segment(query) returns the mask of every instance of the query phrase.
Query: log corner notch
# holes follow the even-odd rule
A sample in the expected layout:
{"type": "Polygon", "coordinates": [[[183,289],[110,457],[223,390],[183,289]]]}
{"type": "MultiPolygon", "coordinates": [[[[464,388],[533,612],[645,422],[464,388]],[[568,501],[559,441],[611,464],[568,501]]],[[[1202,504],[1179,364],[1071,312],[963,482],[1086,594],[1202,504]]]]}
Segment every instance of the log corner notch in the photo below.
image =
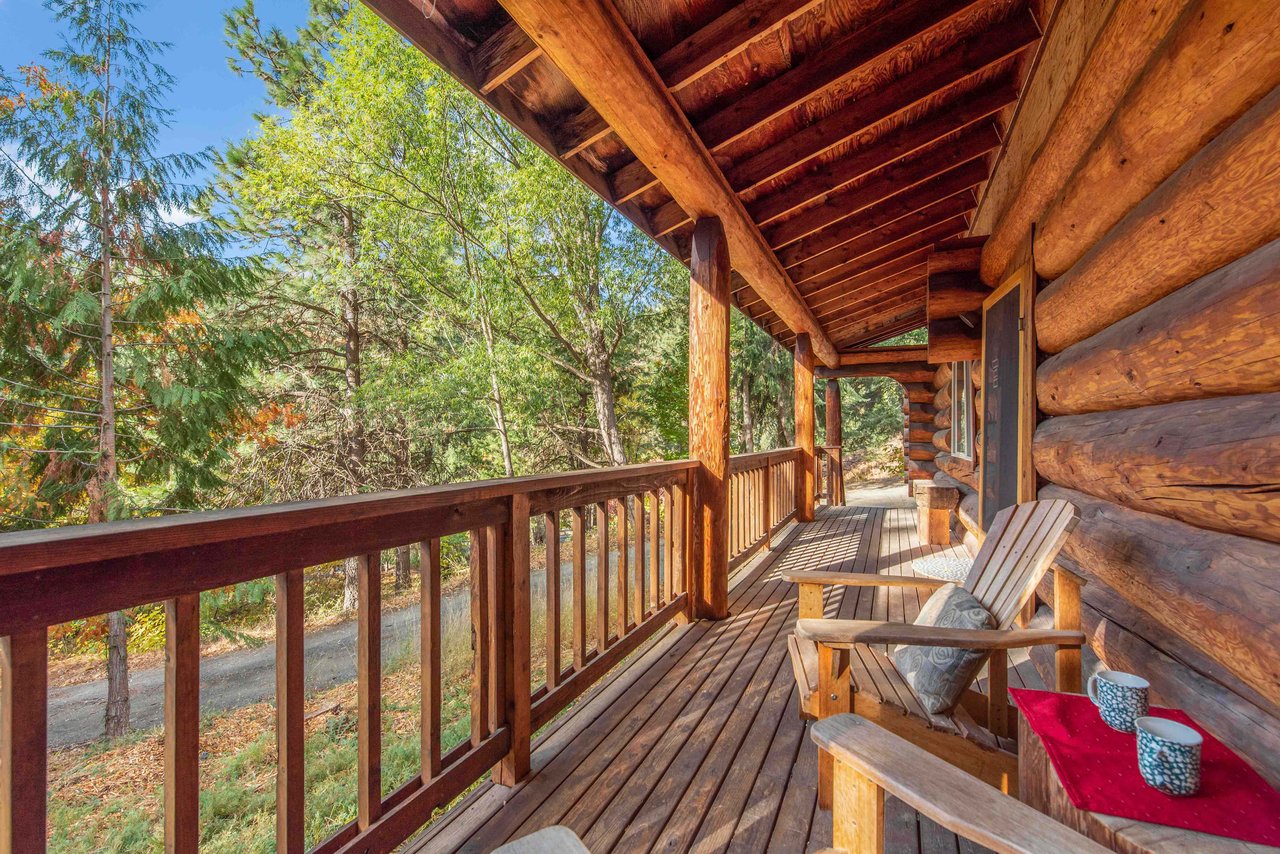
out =
{"type": "Polygon", "coordinates": [[[717,218],[699,218],[693,234],[691,265],[689,371],[689,455],[700,463],[693,482],[693,518],[691,550],[694,617],[720,620],[728,616],[728,571],[729,347],[730,262],[724,229],[717,218]]]}
{"type": "Polygon", "coordinates": [[[668,190],[677,204],[696,220],[710,216],[719,217],[737,271],[792,331],[809,336],[813,353],[827,366],[838,365],[837,349],[798,293],[796,287],[656,69],[613,4],[604,0],[568,0],[550,5],[539,0],[501,0],[504,8],[636,156],[668,190]]]}
{"type": "Polygon", "coordinates": [[[966,237],[939,242],[927,260],[926,311],[928,336],[927,361],[932,364],[977,360],[981,355],[982,304],[991,291],[981,281],[979,269],[985,237],[966,237]]]}

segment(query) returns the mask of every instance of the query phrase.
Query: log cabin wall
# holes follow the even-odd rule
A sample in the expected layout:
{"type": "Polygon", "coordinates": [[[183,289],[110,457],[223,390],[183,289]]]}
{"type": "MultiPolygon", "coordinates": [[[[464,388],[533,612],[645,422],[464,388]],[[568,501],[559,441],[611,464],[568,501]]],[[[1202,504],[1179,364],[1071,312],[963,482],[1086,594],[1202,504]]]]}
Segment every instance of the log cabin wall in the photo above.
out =
{"type": "MultiPolygon", "coordinates": [[[[1018,248],[1034,228],[1034,263],[1042,284],[1034,309],[1041,359],[1036,380],[1040,421],[1032,444],[1041,498],[1069,498],[1082,516],[1059,561],[1084,578],[1083,618],[1092,649],[1106,666],[1147,676],[1159,703],[1181,707],[1255,764],[1275,784],[1280,779],[1280,416],[1280,0],[1143,1],[1060,0],[1010,131],[973,221],[972,233],[989,236],[980,267],[986,284],[994,287],[1011,272],[1018,248]]],[[[943,452],[937,467],[965,489],[956,534],[977,541],[975,478],[971,470],[943,452]]]]}

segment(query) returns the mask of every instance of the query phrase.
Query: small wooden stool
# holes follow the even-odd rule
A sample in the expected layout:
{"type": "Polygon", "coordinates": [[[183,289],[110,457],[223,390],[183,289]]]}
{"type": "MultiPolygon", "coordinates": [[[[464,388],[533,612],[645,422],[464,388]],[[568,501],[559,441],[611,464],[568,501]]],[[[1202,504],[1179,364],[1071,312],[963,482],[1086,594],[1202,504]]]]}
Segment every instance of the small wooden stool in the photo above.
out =
{"type": "Polygon", "coordinates": [[[918,534],[922,544],[931,545],[948,545],[950,541],[950,513],[959,506],[960,498],[958,489],[922,481],[915,484],[915,496],[918,513],[918,534]]]}

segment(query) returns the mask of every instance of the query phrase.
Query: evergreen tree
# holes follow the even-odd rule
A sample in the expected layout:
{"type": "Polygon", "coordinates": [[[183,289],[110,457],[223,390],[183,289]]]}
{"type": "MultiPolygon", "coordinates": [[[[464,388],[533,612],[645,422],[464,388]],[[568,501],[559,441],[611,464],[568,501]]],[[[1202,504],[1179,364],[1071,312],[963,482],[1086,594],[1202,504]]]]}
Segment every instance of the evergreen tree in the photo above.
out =
{"type": "MultiPolygon", "coordinates": [[[[18,526],[106,520],[190,509],[198,493],[218,487],[218,475],[252,398],[246,385],[253,370],[283,350],[279,334],[238,324],[237,309],[254,287],[256,272],[251,264],[227,260],[218,235],[192,213],[199,203],[196,181],[210,163],[211,153],[172,154],[159,151],[158,140],[171,115],[163,105],[173,81],[157,61],[166,46],[145,38],[132,23],[142,7],[128,0],[48,0],[47,6],[65,30],[63,46],[44,55],[43,61],[0,76],[0,187],[7,202],[0,252],[0,416],[0,448],[6,469],[29,485],[5,522],[18,526]]],[[[128,729],[127,615],[117,612],[107,616],[108,682],[106,733],[118,737],[128,729]]]]}

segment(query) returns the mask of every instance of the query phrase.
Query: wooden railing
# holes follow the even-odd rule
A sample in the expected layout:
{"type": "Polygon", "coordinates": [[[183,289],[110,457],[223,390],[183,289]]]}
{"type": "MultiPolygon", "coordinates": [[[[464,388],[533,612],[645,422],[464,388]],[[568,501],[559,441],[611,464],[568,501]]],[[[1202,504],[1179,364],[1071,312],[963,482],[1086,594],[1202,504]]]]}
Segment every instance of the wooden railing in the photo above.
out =
{"type": "Polygon", "coordinates": [[[831,446],[818,446],[815,450],[814,464],[815,468],[815,498],[820,501],[824,501],[830,506],[845,506],[845,488],[843,470],[842,447],[838,445],[831,446]]]}
{"type": "Polygon", "coordinates": [[[796,514],[796,483],[800,454],[796,447],[779,450],[731,457],[729,468],[729,555],[731,568],[738,566],[762,548],[769,548],[773,535],[796,514]]]}
{"type": "MultiPolygon", "coordinates": [[[[0,852],[42,852],[46,836],[47,629],[60,623],[160,601],[166,605],[164,835],[169,851],[195,851],[199,840],[199,593],[238,583],[274,576],[276,592],[277,748],[277,851],[304,850],[303,570],[353,557],[358,558],[357,667],[357,817],[314,848],[320,852],[390,851],[491,768],[496,781],[510,784],[528,773],[533,734],[688,605],[686,538],[691,460],[581,472],[11,534],[0,537],[0,852]],[[381,779],[382,695],[381,553],[417,542],[421,548],[421,774],[384,797],[381,779]],[[473,639],[470,738],[450,750],[441,744],[441,538],[469,532],[471,540],[471,626],[473,639]],[[531,523],[544,526],[547,555],[546,677],[539,686],[531,683],[531,523]],[[588,528],[594,515],[596,567],[594,628],[587,625],[588,528]],[[561,536],[567,518],[573,578],[566,592],[560,582],[561,536]],[[562,661],[562,595],[571,601],[570,660],[562,661]]],[[[770,505],[787,516],[790,490],[770,505]]]]}

